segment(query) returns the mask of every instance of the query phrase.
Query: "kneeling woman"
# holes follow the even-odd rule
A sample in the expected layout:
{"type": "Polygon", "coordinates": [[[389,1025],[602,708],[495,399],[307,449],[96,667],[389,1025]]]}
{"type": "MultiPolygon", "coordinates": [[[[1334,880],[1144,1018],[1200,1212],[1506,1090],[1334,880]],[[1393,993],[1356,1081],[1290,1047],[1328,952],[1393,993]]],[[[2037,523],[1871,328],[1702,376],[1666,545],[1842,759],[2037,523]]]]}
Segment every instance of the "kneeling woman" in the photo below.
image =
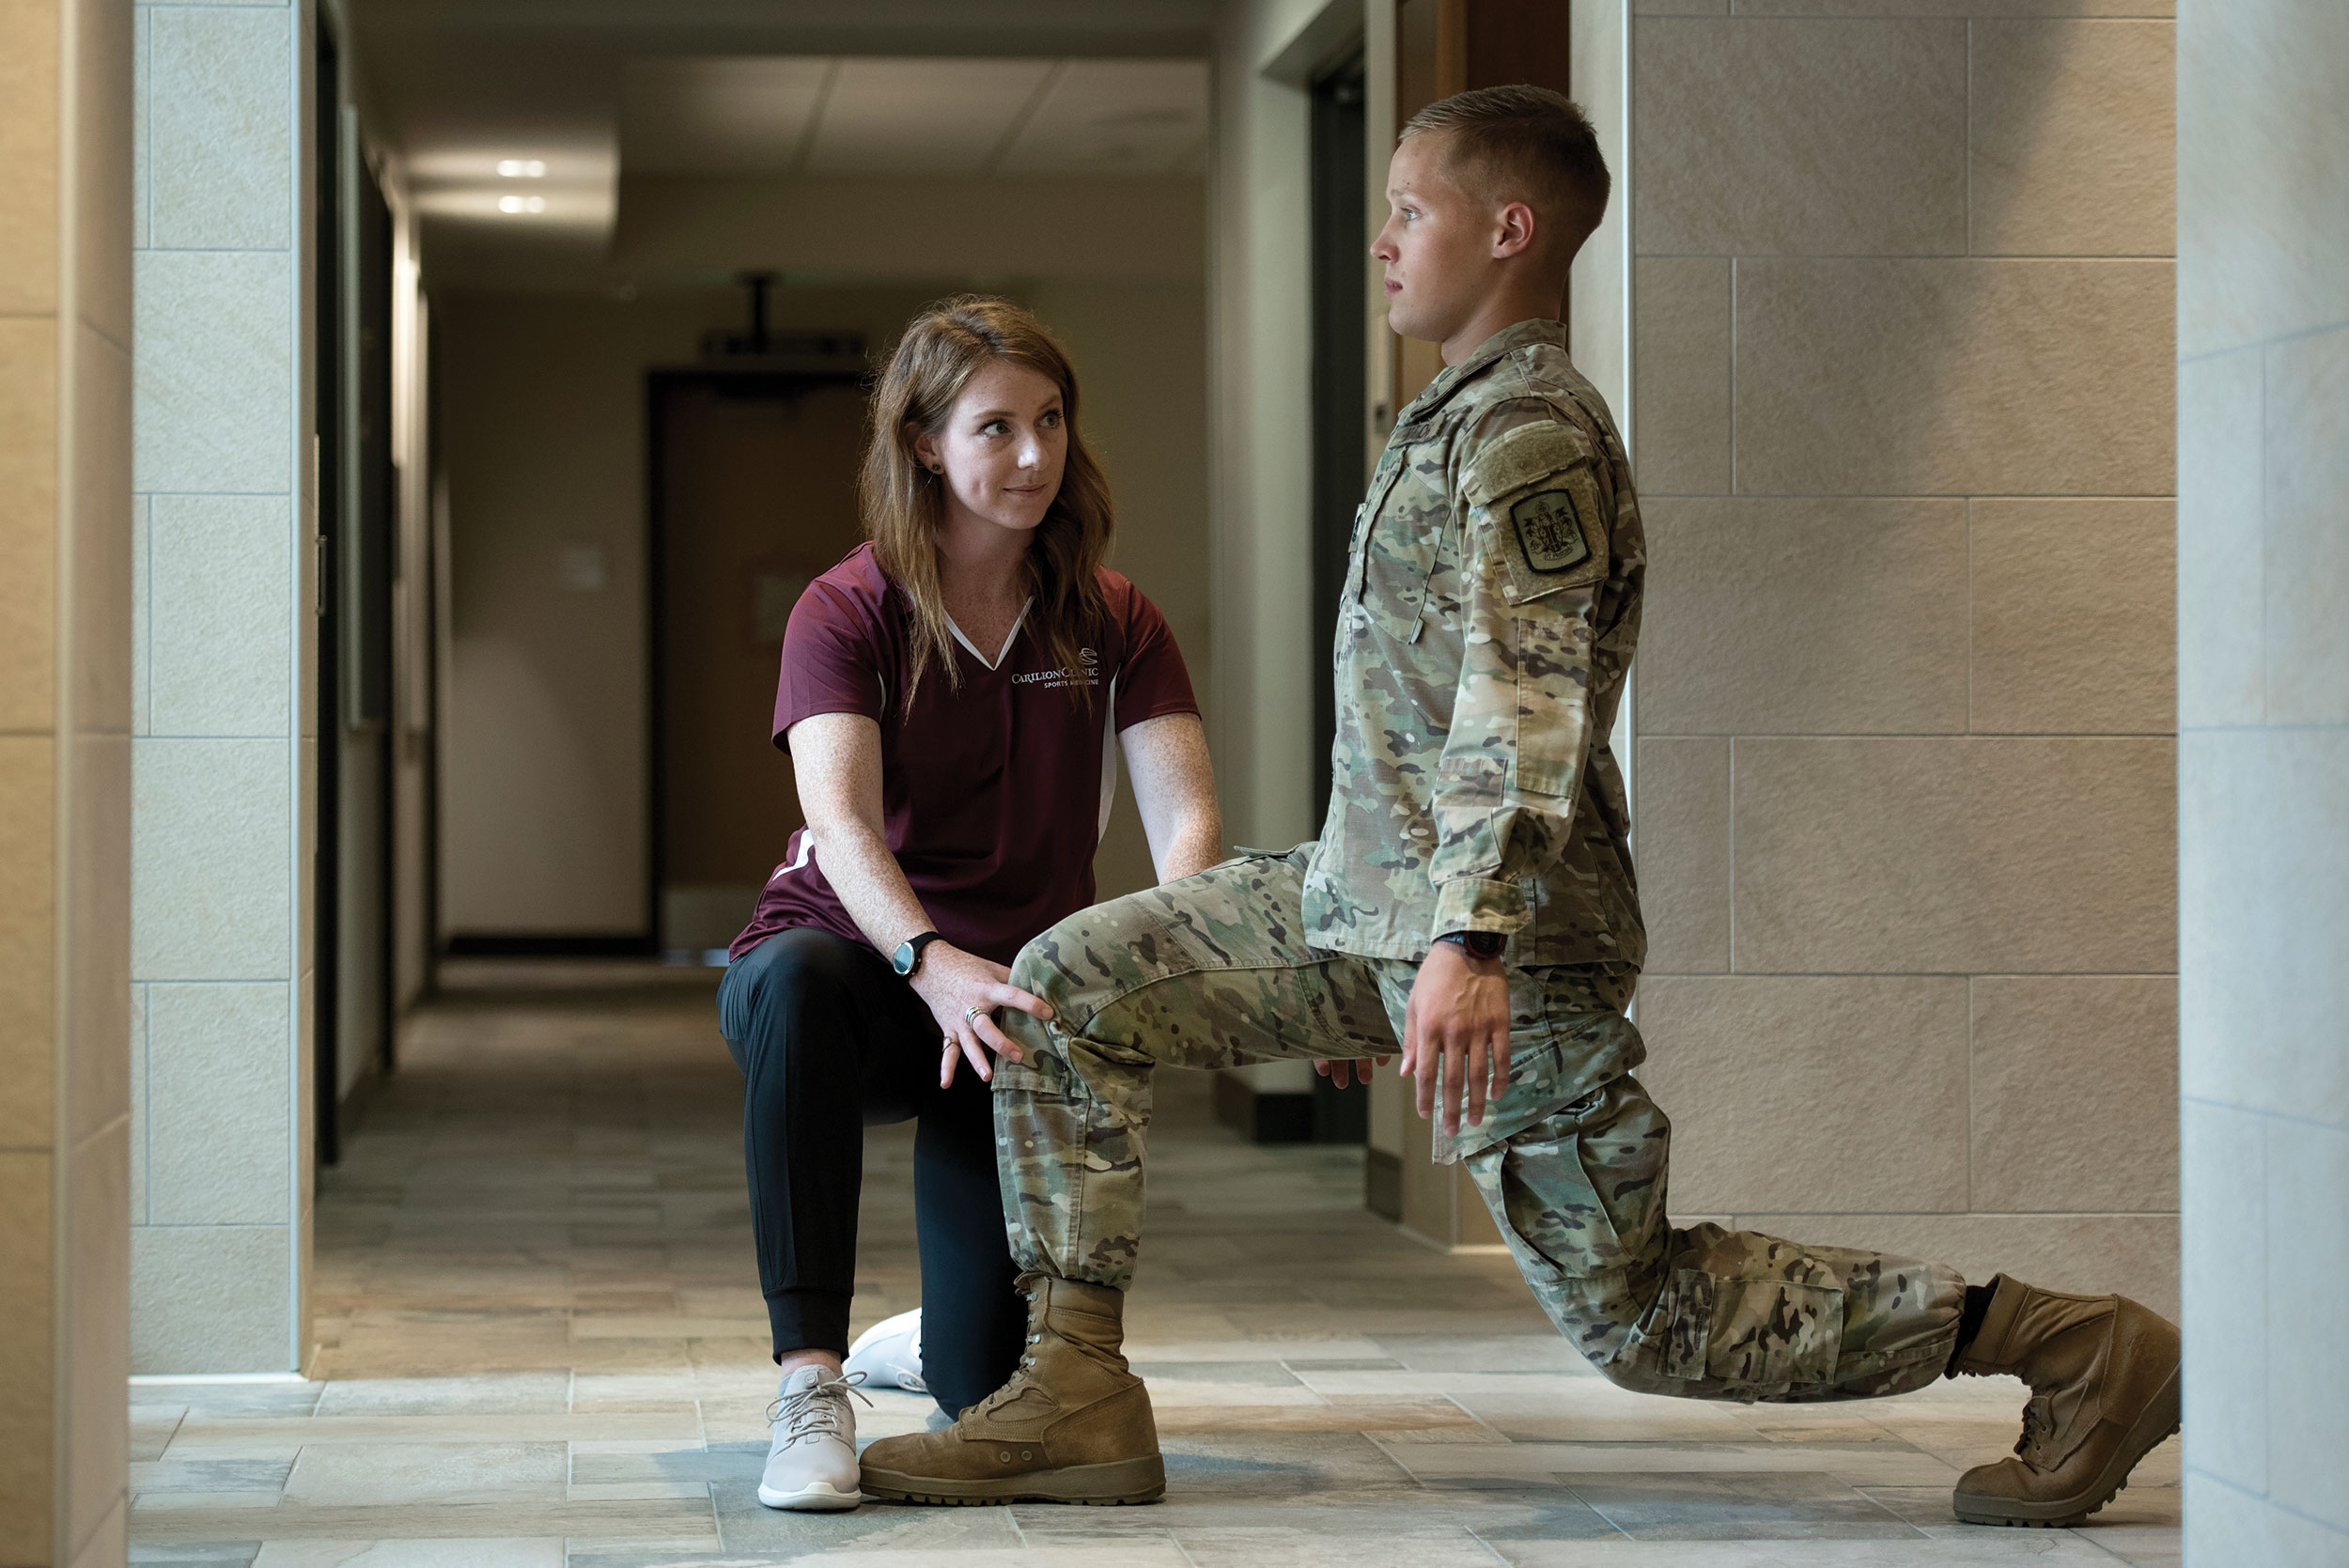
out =
{"type": "Polygon", "coordinates": [[[1048,1017],[1044,1002],[1009,986],[1007,964],[1029,939],[1095,901],[1092,862],[1112,796],[1118,738],[1161,879],[1187,876],[1222,858],[1205,736],[1180,654],[1160,614],[1128,581],[1100,565],[1112,534],[1111,494],[1079,431],[1077,381],[1066,356],[1033,316],[1004,302],[965,298],[932,308],[910,324],[876,392],[860,489],[869,541],[810,585],[787,622],[772,734],[790,753],[804,817],[733,953],[718,996],[723,1031],[746,1079],[745,1146],[759,1266],[783,1380],[759,1499],[772,1508],[847,1509],[860,1500],[852,1414],[843,1373],[853,1281],[863,1126],[916,1119],[915,1201],[923,1284],[923,1376],[941,1407],[953,1415],[1003,1383],[1019,1356],[1026,1314],[1007,1252],[988,1094],[991,1051],[1018,1057],[992,1019],[1005,1006],[1048,1017]]]}

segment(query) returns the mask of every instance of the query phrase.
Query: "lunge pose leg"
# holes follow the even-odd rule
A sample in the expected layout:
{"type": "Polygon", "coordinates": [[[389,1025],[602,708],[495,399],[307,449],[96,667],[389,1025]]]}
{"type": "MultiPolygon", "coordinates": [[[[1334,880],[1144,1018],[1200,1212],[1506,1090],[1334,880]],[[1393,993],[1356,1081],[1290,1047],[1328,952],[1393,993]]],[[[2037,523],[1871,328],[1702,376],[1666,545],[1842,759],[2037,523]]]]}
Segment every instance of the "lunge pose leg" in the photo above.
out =
{"type": "Polygon", "coordinates": [[[1609,1378],[1639,1391],[1735,1400],[1804,1401],[1897,1395],[1947,1374],[2014,1374],[2033,1389],[2015,1458],[1966,1474],[1953,1499],[1960,1517],[1996,1523],[2068,1523],[2102,1505],[2178,1420],[2176,1329],[2134,1301],[2046,1293],[2004,1278],[1969,1287],[1950,1267],[1669,1220],[1667,1121],[1633,1074],[1644,1051],[1625,1013],[1645,952],[1621,772],[1608,746],[1639,626],[1646,549],[1626,454],[1603,398],[1571,363],[1556,311],[1572,256],[1599,222],[1610,182],[1590,125],[1571,103],[1540,88],[1505,86],[1440,101],[1409,124],[1392,162],[1389,222],[1376,244],[1395,332],[1441,345],[1446,367],[1399,415],[1356,526],[1336,634],[1334,788],[1320,838],[1285,857],[1247,859],[1063,920],[1019,954],[1012,980],[1050,1006],[1006,1023],[1026,1061],[1000,1075],[995,1107],[1013,1253],[1030,1301],[1027,1351],[1011,1381],[941,1434],[875,1442],[863,1457],[866,1491],[946,1501],[1145,1499],[1163,1486],[1146,1394],[1121,1358],[1120,1308],[1137,1256],[1150,1075],[1157,1063],[1218,1067],[1276,1057],[1358,1058],[1399,1051],[1423,1115],[1443,1112],[1435,1157],[1466,1162],[1532,1287],[1560,1328],[1609,1378]]]}
{"type": "MultiPolygon", "coordinates": [[[[1009,1021],[1027,1060],[998,1066],[996,1106],[1006,1219],[1030,1306],[1028,1350],[1011,1382],[944,1432],[876,1442],[865,1453],[863,1484],[873,1495],[935,1501],[1141,1501],[1159,1495],[1164,1481],[1146,1391],[1121,1358],[1123,1302],[1140,1250],[1146,1134],[1157,1066],[1226,1067],[1272,1059],[1381,1056],[1398,1049],[1419,965],[1330,952],[1300,939],[1310,845],[1282,858],[1252,857],[1072,916],[1022,952],[1013,981],[1050,1003],[1052,1022],[1009,1021]]],[[[1666,1217],[1668,1124],[1632,1074],[1645,1050],[1623,1011],[1629,977],[1607,966],[1548,966],[1507,972],[1509,1050],[1485,1117],[1441,1152],[1466,1159],[1543,1306],[1569,1340],[1613,1381],[1642,1391],[1739,1400],[1823,1400],[1892,1393],[1925,1386],[1950,1369],[1966,1316],[1964,1281],[1941,1266],[1707,1226],[1675,1230],[1666,1217]]]]}

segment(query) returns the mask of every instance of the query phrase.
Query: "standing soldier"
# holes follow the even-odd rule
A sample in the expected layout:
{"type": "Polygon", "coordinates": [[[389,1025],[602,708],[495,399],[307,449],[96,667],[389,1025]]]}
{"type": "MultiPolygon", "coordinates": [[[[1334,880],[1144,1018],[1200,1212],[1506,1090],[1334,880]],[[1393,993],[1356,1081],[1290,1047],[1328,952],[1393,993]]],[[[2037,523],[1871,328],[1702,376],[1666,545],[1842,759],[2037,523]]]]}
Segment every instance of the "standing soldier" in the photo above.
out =
{"type": "Polygon", "coordinates": [[[1638,629],[1645,551],[1627,459],[1603,399],[1569,361],[1556,311],[1571,258],[1602,216],[1610,180],[1588,120],[1558,94],[1515,85],[1465,92],[1413,118],[1392,162],[1391,218],[1376,244],[1396,332],[1441,345],[1447,368],[1400,414],[1359,518],[1337,636],[1335,789],[1321,837],[1283,856],[1250,856],[1070,917],[1021,952],[1012,981],[1051,1003],[1050,1023],[1012,1014],[995,1100],[1007,1221],[1031,1308],[1027,1351],[1011,1381],[943,1431],[875,1442],[863,1455],[863,1488],[882,1497],[945,1502],[1147,1500],[1165,1484],[1147,1393],[1121,1356],[1123,1299],[1139,1252],[1143,1147],[1155,1065],[1217,1068],[1283,1057],[1351,1062],[1400,1051],[1423,1116],[1443,1111],[1436,1158],[1465,1162],[1537,1298],[1574,1346],[1617,1385],[1650,1393],[1750,1401],[1817,1401],[1900,1394],[1956,1374],[2018,1375],[2033,1389],[2015,1458],[1967,1472],[1954,1493],[1958,1517],[1991,1524],[2072,1524],[2108,1500],[2142,1455],[2178,1427],[2177,1330],[2133,1300],[2049,1294],[2002,1276],[1980,1286],[1937,1265],[1669,1221],[1665,1204],[1669,1123],[1634,1075],[1645,1049],[1626,1015],[1644,954],[1621,774],[1607,744],[1638,629]]]}

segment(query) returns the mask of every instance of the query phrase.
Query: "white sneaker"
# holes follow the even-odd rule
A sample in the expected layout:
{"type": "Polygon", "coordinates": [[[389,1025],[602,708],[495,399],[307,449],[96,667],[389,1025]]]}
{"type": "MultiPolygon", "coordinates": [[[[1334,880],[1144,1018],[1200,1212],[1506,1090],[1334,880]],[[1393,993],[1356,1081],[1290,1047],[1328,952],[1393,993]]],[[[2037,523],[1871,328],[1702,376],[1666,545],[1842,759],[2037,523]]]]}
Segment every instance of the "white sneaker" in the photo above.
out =
{"type": "Polygon", "coordinates": [[[856,1339],[844,1364],[845,1371],[863,1373],[867,1386],[895,1388],[918,1393],[928,1392],[923,1374],[922,1315],[919,1308],[883,1320],[856,1339]]]}
{"type": "Polygon", "coordinates": [[[806,1364],[788,1374],[768,1413],[772,1431],[770,1450],[757,1492],[758,1501],[770,1508],[798,1511],[838,1511],[857,1508],[862,1499],[853,1413],[849,1396],[863,1377],[832,1375],[819,1364],[806,1364]]]}

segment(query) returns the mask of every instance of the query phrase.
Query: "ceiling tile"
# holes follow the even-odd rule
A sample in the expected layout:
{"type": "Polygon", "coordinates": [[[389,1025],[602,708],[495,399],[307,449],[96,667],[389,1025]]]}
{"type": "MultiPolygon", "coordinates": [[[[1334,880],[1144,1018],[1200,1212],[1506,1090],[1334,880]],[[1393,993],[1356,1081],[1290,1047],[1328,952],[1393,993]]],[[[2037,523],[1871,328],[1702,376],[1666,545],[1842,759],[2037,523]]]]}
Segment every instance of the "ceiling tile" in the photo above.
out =
{"type": "Polygon", "coordinates": [[[794,167],[804,145],[811,119],[836,63],[821,57],[765,57],[644,60],[629,66],[624,87],[621,125],[622,160],[630,172],[781,172],[794,167]]]}
{"type": "Polygon", "coordinates": [[[1176,172],[1193,162],[1206,134],[1207,116],[1207,70],[1204,62],[1184,60],[1077,60],[1069,62],[1002,160],[1000,173],[1019,175],[1176,172]]]}
{"type": "Polygon", "coordinates": [[[977,173],[984,169],[1052,72],[1055,63],[1048,60],[844,58],[821,115],[808,159],[808,172],[820,175],[862,173],[977,173]]]}

